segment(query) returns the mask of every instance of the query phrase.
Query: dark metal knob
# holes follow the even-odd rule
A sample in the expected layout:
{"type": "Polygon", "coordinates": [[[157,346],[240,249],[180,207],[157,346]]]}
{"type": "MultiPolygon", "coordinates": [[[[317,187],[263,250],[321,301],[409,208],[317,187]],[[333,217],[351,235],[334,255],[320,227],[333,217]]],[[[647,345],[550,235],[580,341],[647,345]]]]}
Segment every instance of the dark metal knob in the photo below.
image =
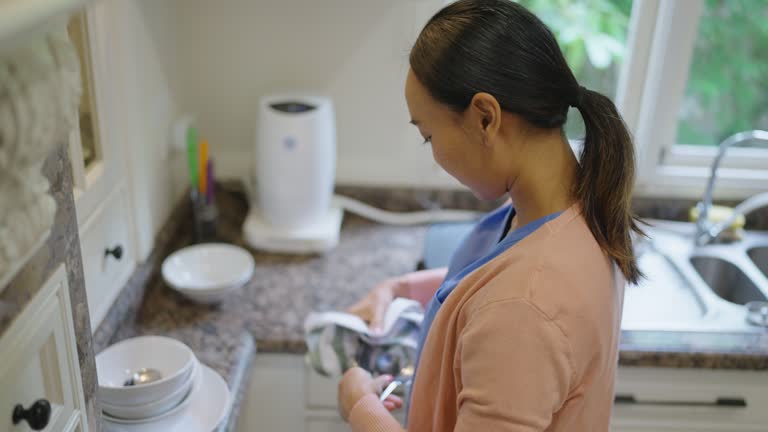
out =
{"type": "Polygon", "coordinates": [[[42,430],[47,426],[51,415],[51,405],[46,399],[39,399],[30,408],[25,410],[21,404],[17,404],[14,408],[12,419],[14,426],[25,419],[32,430],[42,430]]]}
{"type": "Polygon", "coordinates": [[[118,245],[114,247],[115,248],[105,250],[105,256],[107,256],[112,255],[115,259],[120,260],[122,257],[123,253],[123,249],[121,245],[118,245]]]}

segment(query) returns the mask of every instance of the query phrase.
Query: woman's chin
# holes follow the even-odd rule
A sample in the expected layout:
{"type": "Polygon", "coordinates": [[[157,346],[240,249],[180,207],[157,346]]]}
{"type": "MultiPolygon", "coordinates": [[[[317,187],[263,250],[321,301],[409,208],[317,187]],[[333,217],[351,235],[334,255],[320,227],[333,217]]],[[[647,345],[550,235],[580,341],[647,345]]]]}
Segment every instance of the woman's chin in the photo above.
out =
{"type": "Polygon", "coordinates": [[[482,190],[465,185],[467,186],[472,193],[478,200],[485,201],[494,201],[498,199],[500,195],[495,193],[484,190],[482,190]]]}

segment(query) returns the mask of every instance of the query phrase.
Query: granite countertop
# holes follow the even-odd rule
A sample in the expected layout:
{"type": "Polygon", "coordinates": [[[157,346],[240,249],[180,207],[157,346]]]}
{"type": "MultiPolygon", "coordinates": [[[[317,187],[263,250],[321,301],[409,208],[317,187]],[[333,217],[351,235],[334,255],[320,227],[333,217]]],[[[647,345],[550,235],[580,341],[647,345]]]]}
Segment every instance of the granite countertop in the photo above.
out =
{"type": "MultiPolygon", "coordinates": [[[[167,231],[157,243],[162,244],[136,273],[94,338],[97,352],[110,343],[138,334],[163,334],[178,338],[191,346],[201,360],[221,373],[236,393],[242,394],[255,344],[260,352],[302,353],[306,350],[303,335],[303,320],[310,311],[343,310],[364,296],[375,283],[386,278],[414,270],[421,258],[426,226],[399,227],[377,224],[349,214],[345,215],[340,244],[327,254],[319,256],[292,256],[252,251],[256,264],[255,276],[238,292],[217,305],[198,305],[165,286],[159,274],[160,262],[171,252],[192,243],[189,208],[182,204],[169,222],[167,231]]],[[[751,334],[653,331],[622,331],[620,345],[620,364],[626,366],[712,368],[762,370],[768,369],[768,332],[751,334]]],[[[220,213],[218,232],[220,240],[246,247],[239,231],[248,209],[244,197],[239,192],[221,191],[217,197],[220,213]]],[[[370,199],[374,204],[399,210],[407,209],[370,199]]],[[[236,420],[230,418],[229,429],[236,420]]]]}

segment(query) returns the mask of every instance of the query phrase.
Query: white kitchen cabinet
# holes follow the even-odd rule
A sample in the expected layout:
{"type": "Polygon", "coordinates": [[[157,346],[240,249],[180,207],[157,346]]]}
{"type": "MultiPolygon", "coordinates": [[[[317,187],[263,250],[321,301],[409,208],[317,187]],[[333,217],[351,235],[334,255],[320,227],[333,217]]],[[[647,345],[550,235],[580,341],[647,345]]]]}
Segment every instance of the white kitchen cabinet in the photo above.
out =
{"type": "MultiPolygon", "coordinates": [[[[768,423],[768,376],[763,372],[701,369],[633,368],[621,367],[619,371],[615,393],[627,400],[633,397],[634,403],[617,403],[614,408],[611,432],[766,432],[768,423]]],[[[338,416],[336,400],[336,380],[319,376],[308,369],[302,356],[287,354],[257,354],[249,389],[238,424],[238,430],[242,432],[300,431],[311,432],[344,432],[350,429],[338,416]]],[[[402,423],[403,410],[397,416],[402,423]]]]}
{"type": "Polygon", "coordinates": [[[764,372],[702,369],[646,368],[619,368],[616,390],[616,396],[635,400],[630,403],[617,403],[614,408],[611,430],[615,432],[719,432],[768,431],[768,375],[764,372]]]}
{"type": "Polygon", "coordinates": [[[304,430],[304,364],[301,356],[286,354],[261,354],[257,353],[254,362],[247,392],[244,398],[237,423],[239,432],[299,432],[304,430]]]}
{"type": "Polygon", "coordinates": [[[80,105],[78,126],[71,132],[70,145],[76,210],[82,250],[87,295],[92,329],[96,329],[135,267],[134,229],[125,163],[126,158],[121,145],[118,78],[121,71],[117,70],[113,37],[108,30],[114,17],[111,7],[112,1],[96,2],[70,18],[68,29],[80,59],[83,94],[80,105]]]}
{"type": "Polygon", "coordinates": [[[54,432],[87,432],[86,412],[67,282],[63,264],[28,304],[0,340],[0,352],[4,353],[0,367],[0,431],[25,432],[31,430],[25,421],[13,425],[12,416],[16,405],[28,409],[38,400],[48,401],[50,408],[50,417],[44,431],[54,432]]]}
{"type": "MultiPolygon", "coordinates": [[[[238,430],[242,432],[281,432],[285,431],[324,432],[345,432],[351,429],[340,417],[337,408],[337,380],[320,376],[310,370],[306,365],[303,356],[292,354],[257,354],[248,390],[238,421],[238,430]]],[[[402,423],[403,410],[399,410],[396,416],[402,423]]]]}

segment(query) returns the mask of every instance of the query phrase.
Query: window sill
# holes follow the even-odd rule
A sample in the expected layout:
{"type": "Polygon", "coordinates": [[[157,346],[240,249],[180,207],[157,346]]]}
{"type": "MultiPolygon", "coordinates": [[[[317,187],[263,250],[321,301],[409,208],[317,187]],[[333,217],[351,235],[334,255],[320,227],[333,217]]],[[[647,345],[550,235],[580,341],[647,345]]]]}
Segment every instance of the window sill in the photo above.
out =
{"type": "MultiPolygon", "coordinates": [[[[656,168],[653,175],[638,178],[635,195],[641,197],[678,198],[700,199],[703,195],[710,172],[710,168],[701,166],[696,167],[667,164],[656,168]]],[[[762,169],[745,169],[723,168],[719,170],[714,192],[715,199],[739,200],[747,198],[755,194],[768,190],[768,170],[764,170],[764,164],[762,169]]]]}

